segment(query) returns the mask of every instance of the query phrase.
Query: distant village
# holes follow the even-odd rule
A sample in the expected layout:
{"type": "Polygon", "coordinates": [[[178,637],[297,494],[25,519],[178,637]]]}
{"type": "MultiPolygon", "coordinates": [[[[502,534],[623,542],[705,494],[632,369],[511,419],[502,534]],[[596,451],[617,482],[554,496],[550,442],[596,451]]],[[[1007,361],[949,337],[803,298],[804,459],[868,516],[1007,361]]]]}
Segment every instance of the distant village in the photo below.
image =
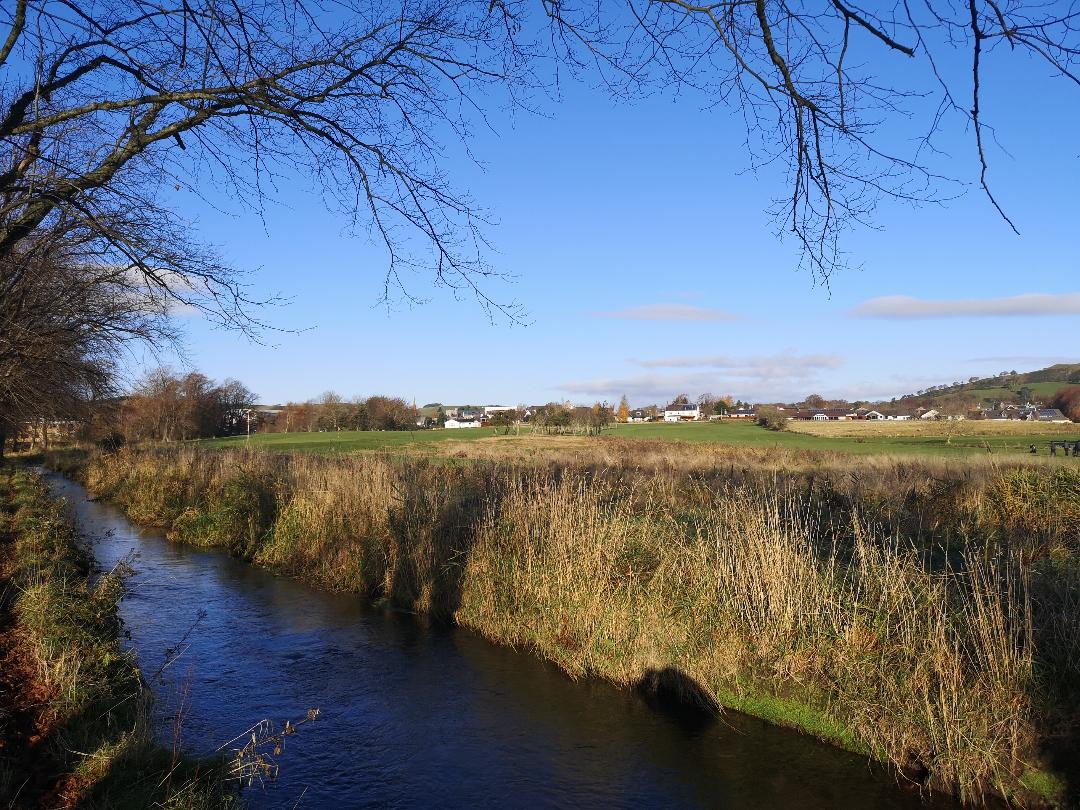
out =
{"type": "MultiPolygon", "coordinates": [[[[1072,421],[1058,408],[1046,407],[1039,403],[1002,404],[992,407],[980,407],[964,413],[946,413],[936,408],[918,407],[910,411],[893,409],[882,406],[814,407],[803,404],[769,405],[734,404],[723,400],[695,402],[677,400],[664,407],[654,406],[630,408],[624,402],[621,407],[613,407],[605,403],[589,406],[576,405],[570,402],[535,405],[445,405],[434,402],[415,409],[417,429],[465,429],[544,421],[564,415],[567,422],[586,420],[593,415],[607,422],[642,423],[657,422],[668,423],[731,420],[757,420],[759,410],[766,407],[778,411],[789,421],[849,421],[978,420],[1068,423],[1072,421]]],[[[261,425],[280,416],[287,406],[255,406],[252,410],[256,422],[261,425]]]]}
{"type": "Polygon", "coordinates": [[[92,402],[77,418],[52,416],[20,423],[7,439],[13,447],[31,447],[76,441],[113,445],[139,440],[170,441],[242,434],[359,431],[448,430],[488,427],[507,432],[526,426],[534,433],[596,435],[613,423],[670,423],[733,420],[756,422],[778,430],[788,422],[899,421],[948,421],[971,420],[1064,423],[1080,420],[1080,372],[1076,371],[1044,401],[1013,372],[977,382],[996,386],[1001,398],[980,400],[964,390],[963,383],[934,387],[887,403],[831,401],[814,394],[797,403],[754,404],[729,397],[679,395],[663,406],[632,407],[625,395],[616,406],[602,401],[588,406],[567,401],[530,405],[450,405],[434,402],[419,406],[400,397],[372,396],[348,400],[329,390],[313,400],[274,405],[257,403],[256,396],[235,379],[217,383],[196,371],[180,375],[160,368],[149,374],[130,395],[92,402]]]}

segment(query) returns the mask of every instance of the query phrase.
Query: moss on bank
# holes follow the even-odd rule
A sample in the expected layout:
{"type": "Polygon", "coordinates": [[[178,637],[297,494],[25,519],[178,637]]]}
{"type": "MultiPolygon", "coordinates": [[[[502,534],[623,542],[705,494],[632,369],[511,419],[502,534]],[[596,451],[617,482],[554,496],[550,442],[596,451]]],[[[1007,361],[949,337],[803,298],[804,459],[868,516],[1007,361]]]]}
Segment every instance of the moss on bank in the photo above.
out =
{"type": "Polygon", "coordinates": [[[117,604],[123,593],[124,570],[114,570],[93,579],[91,561],[58,503],[50,499],[43,481],[27,471],[0,467],[0,654],[4,660],[3,704],[0,708],[0,804],[13,807],[218,808],[233,805],[234,796],[223,789],[218,770],[189,760],[157,746],[150,729],[150,694],[131,655],[119,646],[117,604]]]}
{"type": "Polygon", "coordinates": [[[92,457],[84,477],[93,494],[117,500],[136,521],[164,526],[173,538],[215,547],[327,588],[385,597],[411,609],[451,618],[495,641],[533,650],[574,675],[600,676],[627,686],[667,688],[707,707],[733,707],[894,764],[912,779],[975,801],[994,794],[1029,803],[1065,804],[1075,797],[1080,683],[1080,573],[1077,526],[1069,520],[1080,496],[1080,473],[876,461],[823,470],[762,471],[740,464],[639,469],[631,458],[601,467],[512,463],[451,466],[368,456],[331,459],[180,449],[92,457]]]}

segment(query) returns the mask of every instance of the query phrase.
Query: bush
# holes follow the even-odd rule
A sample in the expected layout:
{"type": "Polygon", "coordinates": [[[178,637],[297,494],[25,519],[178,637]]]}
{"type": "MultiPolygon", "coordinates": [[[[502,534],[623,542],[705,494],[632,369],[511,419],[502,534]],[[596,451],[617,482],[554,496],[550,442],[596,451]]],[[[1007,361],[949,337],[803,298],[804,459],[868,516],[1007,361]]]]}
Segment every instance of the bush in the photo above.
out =
{"type": "Polygon", "coordinates": [[[774,431],[782,431],[787,429],[787,418],[784,412],[776,407],[767,406],[758,408],[756,412],[756,422],[758,425],[774,431]]]}
{"type": "Polygon", "coordinates": [[[1060,391],[1051,403],[1051,406],[1059,409],[1069,418],[1075,422],[1080,421],[1080,386],[1073,386],[1060,391]]]}

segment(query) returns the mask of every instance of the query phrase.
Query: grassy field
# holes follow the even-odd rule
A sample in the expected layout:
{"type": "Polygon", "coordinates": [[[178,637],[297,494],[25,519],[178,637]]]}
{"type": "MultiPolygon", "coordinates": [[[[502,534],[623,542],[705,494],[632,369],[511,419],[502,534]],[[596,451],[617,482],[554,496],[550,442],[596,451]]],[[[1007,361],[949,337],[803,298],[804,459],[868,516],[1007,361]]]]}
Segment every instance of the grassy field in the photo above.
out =
{"type": "Polygon", "coordinates": [[[1032,390],[1036,398],[1044,401],[1052,399],[1061,390],[1070,386],[1069,382],[1036,382],[1018,385],[1015,389],[1009,389],[1002,387],[996,387],[980,389],[971,389],[965,393],[980,399],[984,402],[999,401],[1011,402],[1016,401],[1017,391],[1021,388],[1025,387],[1032,390]]]}
{"type": "Polygon", "coordinates": [[[1049,440],[1080,440],[1080,425],[984,422],[880,423],[865,422],[793,423],[789,431],[773,432],[749,423],[728,421],[720,423],[646,424],[615,425],[598,438],[546,436],[532,438],[526,429],[519,435],[497,436],[492,428],[419,431],[262,434],[257,436],[206,440],[201,445],[217,448],[249,447],[289,452],[341,453],[368,450],[396,450],[439,456],[491,451],[503,446],[517,450],[565,449],[580,448],[583,443],[596,447],[611,439],[655,440],[769,449],[812,450],[859,454],[962,456],[976,454],[1026,455],[1030,445],[1035,443],[1041,456],[1047,456],[1049,440]]]}

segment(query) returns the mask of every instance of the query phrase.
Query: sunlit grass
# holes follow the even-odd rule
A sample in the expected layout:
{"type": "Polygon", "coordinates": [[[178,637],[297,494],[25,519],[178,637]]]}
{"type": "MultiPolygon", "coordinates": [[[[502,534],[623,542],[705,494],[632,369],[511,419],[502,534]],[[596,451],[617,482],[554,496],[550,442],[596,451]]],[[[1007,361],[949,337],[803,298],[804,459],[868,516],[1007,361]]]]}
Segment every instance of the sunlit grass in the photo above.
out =
{"type": "Polygon", "coordinates": [[[114,498],[136,519],[165,526],[173,538],[218,547],[323,587],[387,598],[408,609],[454,619],[498,642],[537,652],[574,676],[598,676],[632,687],[656,672],[671,672],[716,702],[931,775],[933,784],[973,799],[993,793],[1016,795],[1057,783],[1042,776],[1041,751],[1054,729],[1076,722],[1080,625],[1076,610],[1080,469],[909,459],[741,450],[630,440],[594,445],[578,440],[588,455],[555,465],[546,457],[449,465],[395,455],[360,454],[344,457],[158,448],[91,459],[86,478],[93,494],[114,498]]]}
{"type": "Polygon", "coordinates": [[[329,454],[381,450],[439,456],[456,452],[462,445],[480,448],[514,448],[532,448],[543,452],[588,445],[599,448],[612,440],[647,440],[779,450],[802,450],[865,455],[871,454],[958,457],[987,454],[1010,455],[1027,454],[1030,444],[1036,444],[1040,454],[1047,457],[1050,439],[1080,439],[1080,425],[1060,425],[1019,422],[835,422],[829,423],[791,422],[787,431],[769,431],[748,422],[729,420],[720,422],[615,424],[598,437],[531,436],[527,426],[506,436],[492,428],[402,431],[357,431],[262,434],[199,441],[199,445],[221,449],[247,447],[284,452],[303,452],[329,454]]]}

